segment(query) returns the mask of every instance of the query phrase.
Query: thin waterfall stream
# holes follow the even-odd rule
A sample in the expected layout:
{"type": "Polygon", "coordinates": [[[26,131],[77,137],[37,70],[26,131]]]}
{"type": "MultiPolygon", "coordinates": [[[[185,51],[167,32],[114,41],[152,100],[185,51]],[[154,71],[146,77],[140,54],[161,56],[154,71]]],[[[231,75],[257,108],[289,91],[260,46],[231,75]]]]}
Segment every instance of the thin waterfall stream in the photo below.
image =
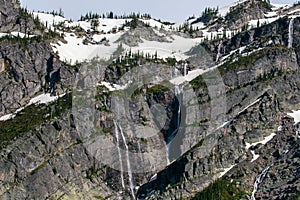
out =
{"type": "Polygon", "coordinates": [[[254,188],[251,196],[251,200],[255,200],[255,193],[257,192],[259,184],[262,183],[262,182],[268,171],[272,165],[271,165],[267,167],[262,171],[262,173],[257,176],[255,181],[254,184],[254,188]]]}
{"type": "Polygon", "coordinates": [[[131,167],[129,156],[129,149],[127,143],[126,138],[120,125],[119,127],[120,131],[123,141],[124,144],[126,149],[126,156],[127,164],[128,172],[129,180],[129,184],[131,192],[132,197],[135,199],[134,189],[133,180],[132,172],[131,167]]]}
{"type": "Polygon", "coordinates": [[[119,132],[117,124],[115,120],[113,120],[115,128],[115,133],[117,145],[118,155],[119,156],[120,170],[121,182],[123,189],[125,189],[125,185],[123,173],[124,169],[123,168],[122,158],[120,146],[119,137],[119,132]]]}
{"type": "Polygon", "coordinates": [[[294,23],[294,18],[291,18],[290,22],[289,23],[289,31],[288,44],[288,48],[292,48],[293,46],[293,37],[294,23]]]}

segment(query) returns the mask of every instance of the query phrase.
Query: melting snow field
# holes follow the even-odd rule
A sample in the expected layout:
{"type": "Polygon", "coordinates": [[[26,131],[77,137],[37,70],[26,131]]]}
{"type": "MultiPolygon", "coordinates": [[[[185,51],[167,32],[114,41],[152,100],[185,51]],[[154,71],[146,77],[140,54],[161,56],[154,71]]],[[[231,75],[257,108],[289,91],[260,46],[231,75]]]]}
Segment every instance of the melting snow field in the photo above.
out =
{"type": "Polygon", "coordinates": [[[1,117],[0,116],[0,121],[5,121],[11,119],[12,119],[21,111],[26,107],[31,105],[34,104],[46,104],[55,101],[60,97],[64,96],[66,94],[64,94],[57,96],[52,96],[48,93],[44,94],[42,94],[31,99],[27,105],[18,109],[13,113],[5,115],[1,117]]]}
{"type": "Polygon", "coordinates": [[[287,113],[287,115],[292,117],[293,118],[294,118],[295,125],[296,124],[300,122],[300,110],[295,110],[297,111],[293,110],[292,109],[292,113],[287,113]]]}
{"type": "Polygon", "coordinates": [[[189,58],[184,53],[188,51],[193,47],[202,42],[203,38],[198,38],[194,39],[181,37],[180,36],[172,35],[173,39],[174,40],[170,40],[170,42],[166,42],[148,41],[143,39],[143,42],[138,45],[140,46],[134,47],[127,47],[127,51],[131,49],[132,52],[138,52],[138,51],[146,53],[150,53],[150,55],[154,55],[157,52],[158,57],[161,58],[175,57],[176,59],[183,60],[189,58]]]}
{"type": "Polygon", "coordinates": [[[118,46],[118,44],[114,42],[120,37],[122,33],[110,34],[103,35],[110,41],[110,46],[89,44],[87,45],[83,44],[83,42],[84,38],[79,38],[74,35],[75,34],[70,33],[66,33],[65,39],[67,43],[60,42],[57,44],[52,44],[53,49],[56,53],[57,50],[61,59],[61,60],[65,61],[71,64],[75,64],[77,62],[82,62],[86,60],[89,60],[95,57],[98,57],[104,59],[109,59],[118,46]]]}
{"type": "Polygon", "coordinates": [[[66,19],[60,16],[56,15],[49,14],[43,13],[33,12],[33,16],[38,18],[42,23],[46,25],[46,24],[51,27],[52,26],[55,24],[58,24],[62,22],[66,21],[66,19]]]}
{"type": "MultiPolygon", "coordinates": [[[[77,62],[82,62],[97,57],[104,59],[109,59],[116,50],[119,44],[116,42],[124,32],[120,32],[113,34],[108,34],[94,35],[93,38],[96,42],[98,42],[105,38],[109,41],[108,45],[98,44],[91,44],[85,45],[83,42],[84,38],[77,37],[72,33],[66,33],[64,38],[67,42],[59,42],[56,44],[52,44],[53,50],[58,53],[61,59],[71,64],[75,64],[77,62]]],[[[175,38],[169,42],[165,42],[149,41],[143,39],[142,43],[135,47],[130,47],[123,44],[123,47],[128,51],[130,50],[134,53],[138,52],[148,53],[151,55],[157,54],[159,58],[164,58],[173,57],[180,60],[183,60],[189,58],[184,53],[201,42],[203,38],[192,39],[190,38],[184,38],[176,35],[171,37],[175,38]]]]}
{"type": "MultiPolygon", "coordinates": [[[[97,57],[101,59],[109,59],[113,53],[117,48],[119,44],[116,42],[124,32],[110,33],[113,29],[117,29],[123,26],[129,19],[107,19],[99,18],[99,25],[96,29],[105,34],[94,34],[93,39],[98,42],[105,38],[108,42],[108,45],[100,44],[89,44],[87,45],[83,44],[84,37],[80,38],[73,33],[66,33],[64,38],[66,42],[59,42],[56,44],[52,44],[54,52],[58,52],[61,60],[71,64],[76,64],[76,62],[82,62],[97,57]]],[[[194,39],[181,37],[176,35],[172,35],[172,40],[170,37],[170,42],[160,42],[143,40],[137,47],[131,47],[124,45],[125,50],[135,52],[141,51],[145,53],[149,53],[153,56],[156,52],[160,59],[161,58],[173,57],[180,60],[188,58],[184,53],[188,51],[193,47],[202,42],[204,38],[198,38],[194,39]]],[[[81,21],[73,22],[60,16],[55,16],[51,14],[33,12],[33,15],[41,20],[41,22],[49,28],[53,29],[55,25],[62,23],[65,27],[74,27],[79,26],[86,31],[92,28],[91,26],[91,22],[87,21],[81,21]]],[[[142,21],[152,27],[157,27],[158,29],[162,27],[166,30],[171,29],[171,25],[167,26],[153,19],[143,19],[142,21]]],[[[208,33],[206,34],[210,35],[212,34],[208,33]]]]}
{"type": "MultiPolygon", "coordinates": [[[[59,42],[55,44],[51,44],[55,53],[57,51],[62,61],[72,64],[76,64],[76,62],[82,62],[96,57],[107,60],[116,50],[119,44],[116,42],[124,32],[128,31],[126,30],[115,33],[111,33],[112,30],[117,30],[124,25],[126,21],[130,21],[130,19],[108,19],[98,18],[99,25],[96,29],[102,33],[93,35],[94,42],[98,42],[104,39],[107,41],[106,45],[102,44],[83,44],[84,37],[78,37],[73,33],[64,33],[65,37],[64,38],[66,42],[59,42]]],[[[202,24],[195,25],[195,26],[202,29],[203,37],[193,38],[187,38],[172,34],[172,37],[169,37],[169,42],[165,42],[149,41],[142,39],[142,41],[137,47],[130,47],[126,45],[123,45],[126,51],[149,53],[151,55],[157,54],[159,58],[165,58],[172,57],[178,60],[184,60],[189,57],[185,54],[193,47],[203,42],[206,37],[209,40],[216,38],[222,38],[225,33],[223,27],[216,31],[211,31],[202,24]]],[[[72,21],[60,16],[55,16],[51,14],[40,13],[34,12],[33,15],[38,18],[49,28],[54,29],[54,25],[61,24],[66,27],[74,27],[78,26],[87,31],[92,28],[90,21],[72,21]]],[[[259,20],[259,24],[268,24],[283,16],[277,15],[276,11],[279,5],[274,5],[273,11],[265,14],[266,19],[253,20],[249,21],[249,28],[256,27],[259,20]]],[[[145,23],[153,27],[155,32],[159,35],[162,34],[157,30],[161,28],[167,31],[173,31],[171,30],[179,26],[179,24],[171,25],[165,25],[160,22],[153,19],[140,19],[145,23]]],[[[222,16],[225,16],[232,7],[246,0],[241,0],[233,4],[220,9],[218,13],[222,16]]],[[[239,32],[238,30],[232,31],[226,29],[226,36],[231,37],[239,32]]],[[[221,54],[218,55],[217,61],[220,58],[221,54]]],[[[240,48],[240,52],[244,50],[240,48]]],[[[185,81],[184,79],[179,82],[185,81]]]]}

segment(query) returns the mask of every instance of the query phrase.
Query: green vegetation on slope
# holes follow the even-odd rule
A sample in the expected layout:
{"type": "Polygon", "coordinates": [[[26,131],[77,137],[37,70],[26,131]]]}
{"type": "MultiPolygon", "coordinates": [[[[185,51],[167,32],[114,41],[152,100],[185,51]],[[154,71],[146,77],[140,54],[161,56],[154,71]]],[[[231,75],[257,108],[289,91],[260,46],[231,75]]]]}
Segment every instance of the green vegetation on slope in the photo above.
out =
{"type": "Polygon", "coordinates": [[[229,183],[229,181],[221,179],[222,180],[218,180],[210,185],[205,189],[201,192],[195,195],[191,200],[238,200],[243,198],[246,194],[244,191],[237,187],[232,183],[229,183]]]}
{"type": "MultiPolygon", "coordinates": [[[[247,56],[243,56],[239,55],[237,60],[232,59],[228,61],[216,69],[213,70],[218,70],[221,76],[223,76],[227,73],[229,72],[233,72],[236,70],[248,69],[249,65],[254,65],[256,61],[266,56],[272,55],[276,53],[277,49],[283,52],[289,50],[284,47],[271,47],[267,48],[267,47],[263,49],[253,53],[247,56]]],[[[265,81],[270,80],[275,77],[283,75],[283,70],[279,68],[275,68],[268,71],[262,71],[262,75],[261,73],[259,77],[258,76],[256,82],[261,82],[265,81]]],[[[206,88],[207,86],[206,87],[205,79],[208,79],[209,74],[208,73],[213,74],[217,74],[219,73],[213,71],[209,71],[209,72],[204,75],[199,76],[190,82],[194,90],[197,90],[201,88],[206,88]],[[206,76],[204,80],[203,76],[206,76]]]]}
{"type": "Polygon", "coordinates": [[[70,109],[72,104],[72,94],[70,93],[60,98],[55,102],[53,102],[47,105],[43,104],[35,105],[31,105],[25,108],[17,114],[15,118],[5,121],[0,121],[0,148],[6,145],[12,140],[16,138],[20,137],[25,133],[34,129],[38,125],[50,119],[58,116],[68,109],[70,109]]]}

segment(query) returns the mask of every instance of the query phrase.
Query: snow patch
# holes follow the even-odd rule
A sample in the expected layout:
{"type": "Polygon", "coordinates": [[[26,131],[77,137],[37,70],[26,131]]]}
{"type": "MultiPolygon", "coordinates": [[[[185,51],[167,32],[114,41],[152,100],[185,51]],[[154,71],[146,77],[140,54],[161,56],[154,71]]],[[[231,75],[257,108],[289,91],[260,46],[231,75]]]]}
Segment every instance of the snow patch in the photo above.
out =
{"type": "Polygon", "coordinates": [[[276,4],[272,3],[271,5],[273,6],[272,9],[274,11],[284,8],[287,8],[291,5],[285,4],[276,4]]]}
{"type": "Polygon", "coordinates": [[[253,143],[249,144],[251,143],[246,143],[246,147],[247,151],[251,146],[257,146],[255,145],[260,144],[264,145],[269,142],[269,141],[273,139],[273,137],[277,134],[273,133],[272,133],[268,136],[264,137],[264,139],[260,141],[253,143]]]}
{"type": "Polygon", "coordinates": [[[158,28],[158,29],[162,28],[167,29],[171,29],[172,25],[167,25],[169,26],[162,24],[163,23],[157,21],[154,19],[141,19],[139,20],[146,24],[154,28],[158,28]]]}
{"type": "Polygon", "coordinates": [[[35,35],[30,35],[20,32],[12,32],[8,33],[0,33],[0,38],[3,37],[7,36],[11,36],[23,38],[31,38],[37,36],[35,35]]]}
{"type": "Polygon", "coordinates": [[[300,122],[300,110],[292,110],[292,113],[287,113],[287,115],[292,117],[293,118],[294,118],[295,125],[296,124],[300,122]]]}
{"type": "Polygon", "coordinates": [[[14,112],[10,114],[5,115],[1,117],[0,116],[0,121],[6,121],[15,118],[18,113],[28,106],[29,106],[33,104],[46,104],[55,101],[59,98],[65,95],[65,94],[60,95],[56,96],[52,96],[48,93],[44,94],[42,94],[31,99],[27,105],[18,109],[14,112]]]}
{"type": "MultiPolygon", "coordinates": [[[[109,59],[118,46],[118,44],[114,43],[119,37],[123,33],[110,34],[106,34],[105,37],[110,41],[110,45],[109,46],[88,44],[88,45],[83,44],[83,42],[84,38],[80,38],[75,36],[71,33],[66,33],[65,36],[66,43],[62,42],[59,42],[55,44],[51,44],[54,51],[55,53],[57,50],[61,60],[74,65],[77,62],[82,62],[86,60],[89,60],[93,58],[98,57],[101,59],[109,59]]],[[[95,39],[97,39],[101,40],[104,36],[94,36],[95,39]]]]}
{"type": "Polygon", "coordinates": [[[223,7],[219,9],[219,15],[223,17],[225,17],[229,12],[231,7],[237,6],[237,5],[246,1],[248,0],[240,0],[236,2],[234,2],[234,3],[223,7]]]}
{"type": "Polygon", "coordinates": [[[114,84],[107,82],[104,81],[99,84],[96,85],[100,86],[104,86],[110,91],[125,90],[128,86],[129,83],[128,83],[124,85],[120,85],[114,84]]]}
{"type": "Polygon", "coordinates": [[[6,121],[12,119],[21,111],[26,107],[22,107],[18,109],[13,113],[9,114],[8,114],[1,117],[0,116],[0,121],[6,121]]]}
{"type": "Polygon", "coordinates": [[[49,27],[53,27],[53,25],[56,25],[63,22],[67,21],[67,19],[63,17],[57,15],[47,14],[45,13],[33,12],[33,15],[34,17],[39,19],[45,26],[47,25],[49,27]]]}
{"type": "Polygon", "coordinates": [[[249,162],[252,162],[259,158],[259,155],[254,153],[256,152],[252,150],[250,152],[252,153],[253,157],[251,161],[249,162]]]}
{"type": "Polygon", "coordinates": [[[188,58],[184,53],[187,52],[193,47],[202,42],[202,38],[186,38],[175,35],[172,35],[173,40],[169,41],[171,42],[166,42],[150,41],[143,39],[142,38],[143,42],[141,43],[136,47],[127,47],[126,50],[130,50],[135,53],[139,52],[150,53],[150,55],[154,55],[157,52],[158,57],[164,59],[169,57],[173,57],[177,59],[178,60],[184,60],[188,58]]]}
{"type": "MultiPolygon", "coordinates": [[[[127,22],[125,21],[130,21],[133,19],[116,19],[102,18],[98,18],[99,25],[96,27],[97,31],[105,33],[109,33],[114,30],[117,31],[119,27],[120,28],[124,26],[123,25],[127,22]]],[[[69,22],[65,22],[65,26],[70,27],[80,26],[82,28],[86,31],[90,29],[92,29],[91,22],[92,21],[84,20],[86,21],[69,22]]]]}
{"type": "Polygon", "coordinates": [[[257,192],[259,184],[262,183],[262,182],[264,178],[268,172],[269,168],[273,165],[266,167],[262,172],[262,173],[257,176],[254,184],[254,188],[251,196],[251,200],[255,200],[255,193],[257,192]]]}
{"type": "Polygon", "coordinates": [[[33,98],[30,100],[28,105],[26,106],[33,104],[45,104],[55,101],[59,98],[65,95],[65,94],[60,95],[56,96],[51,96],[51,94],[49,93],[45,93],[47,94],[42,94],[38,96],[33,98]]]}
{"type": "Polygon", "coordinates": [[[224,171],[220,173],[219,178],[223,177],[226,173],[230,171],[234,166],[235,166],[237,165],[233,165],[229,167],[224,169],[224,171]]]}
{"type": "Polygon", "coordinates": [[[264,14],[266,18],[270,18],[275,17],[277,16],[277,12],[273,11],[271,12],[267,12],[269,13],[264,14]]]}
{"type": "Polygon", "coordinates": [[[249,28],[254,28],[258,27],[257,25],[261,26],[267,24],[269,24],[279,19],[279,18],[277,15],[276,17],[272,17],[264,19],[252,20],[251,20],[248,22],[249,28]]]}
{"type": "Polygon", "coordinates": [[[296,9],[294,10],[289,12],[288,15],[296,14],[300,12],[300,9],[296,9]]]}

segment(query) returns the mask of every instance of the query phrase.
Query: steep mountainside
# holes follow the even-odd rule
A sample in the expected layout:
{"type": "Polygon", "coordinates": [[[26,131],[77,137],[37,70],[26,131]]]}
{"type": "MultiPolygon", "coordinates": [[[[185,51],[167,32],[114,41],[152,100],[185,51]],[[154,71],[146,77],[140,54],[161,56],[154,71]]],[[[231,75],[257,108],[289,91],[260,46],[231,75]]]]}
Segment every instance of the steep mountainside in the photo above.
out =
{"type": "Polygon", "coordinates": [[[0,199],[243,199],[298,199],[300,194],[299,163],[300,81],[299,77],[300,53],[300,21],[298,5],[282,7],[276,7],[263,0],[248,0],[238,2],[228,7],[219,9],[205,25],[201,24],[202,19],[190,19],[180,25],[153,20],[149,15],[104,18],[91,13],[77,21],[68,20],[61,16],[44,13],[30,13],[20,7],[17,1],[2,1],[0,8],[0,92],[0,199]]]}

